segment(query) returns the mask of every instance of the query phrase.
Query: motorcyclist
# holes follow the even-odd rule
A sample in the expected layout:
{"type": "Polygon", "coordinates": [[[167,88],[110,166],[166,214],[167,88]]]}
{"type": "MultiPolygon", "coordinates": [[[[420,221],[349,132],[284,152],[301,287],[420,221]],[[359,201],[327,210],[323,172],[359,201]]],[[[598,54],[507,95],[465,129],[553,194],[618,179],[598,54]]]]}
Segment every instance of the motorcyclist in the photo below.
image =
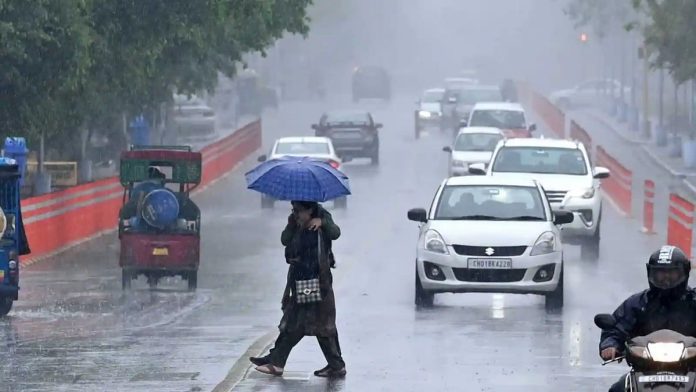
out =
{"type": "MultiPolygon", "coordinates": [[[[606,361],[614,359],[622,355],[627,340],[637,336],[643,336],[662,329],[669,329],[687,336],[696,336],[696,292],[688,286],[688,280],[691,267],[691,262],[685,253],[678,247],[667,245],[651,254],[647,264],[647,273],[650,288],[629,297],[612,313],[617,322],[613,329],[602,330],[599,348],[601,358],[606,361]]],[[[610,388],[610,392],[624,391],[626,374],[610,388]]]]}

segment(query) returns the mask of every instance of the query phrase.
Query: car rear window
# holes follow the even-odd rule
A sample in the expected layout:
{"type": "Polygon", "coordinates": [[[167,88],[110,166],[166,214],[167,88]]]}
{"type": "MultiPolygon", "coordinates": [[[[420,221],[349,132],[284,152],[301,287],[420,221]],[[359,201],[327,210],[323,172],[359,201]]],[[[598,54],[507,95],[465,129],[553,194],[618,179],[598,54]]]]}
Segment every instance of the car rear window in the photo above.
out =
{"type": "Polygon", "coordinates": [[[328,143],[314,142],[307,142],[303,143],[293,142],[282,142],[277,145],[275,152],[275,154],[304,155],[302,154],[329,154],[330,152],[328,143]]]}
{"type": "Polygon", "coordinates": [[[477,109],[472,114],[469,126],[492,127],[503,129],[525,129],[526,127],[524,112],[516,110],[504,110],[482,109],[477,109]]]}
{"type": "Polygon", "coordinates": [[[327,113],[324,118],[324,123],[328,125],[335,124],[354,124],[365,125],[369,124],[369,115],[364,112],[353,112],[347,111],[345,112],[335,112],[327,113]]]}
{"type": "Polygon", "coordinates": [[[580,149],[568,148],[524,147],[502,147],[493,161],[492,172],[508,172],[573,175],[588,175],[587,166],[583,153],[580,149]]]}
{"type": "Polygon", "coordinates": [[[480,102],[499,102],[503,100],[501,93],[499,89],[472,89],[468,88],[459,91],[459,95],[458,99],[460,103],[469,105],[473,105],[480,102]]]}
{"type": "Polygon", "coordinates": [[[454,148],[455,151],[494,151],[495,148],[498,142],[503,139],[503,136],[499,134],[489,133],[464,133],[457,136],[454,148]]]}

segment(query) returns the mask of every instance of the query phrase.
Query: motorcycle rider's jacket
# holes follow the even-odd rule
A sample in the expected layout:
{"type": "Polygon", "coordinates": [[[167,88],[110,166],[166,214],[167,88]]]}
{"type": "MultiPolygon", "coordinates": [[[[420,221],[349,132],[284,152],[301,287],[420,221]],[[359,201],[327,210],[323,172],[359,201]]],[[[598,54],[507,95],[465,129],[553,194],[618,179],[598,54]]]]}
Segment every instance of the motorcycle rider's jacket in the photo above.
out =
{"type": "Polygon", "coordinates": [[[643,336],[662,329],[669,329],[687,336],[696,336],[696,291],[684,284],[681,290],[671,292],[667,296],[663,291],[652,288],[633,295],[624,301],[615,311],[613,315],[617,322],[614,328],[602,331],[599,347],[600,352],[604,349],[613,347],[623,353],[626,341],[637,336],[643,336]]]}

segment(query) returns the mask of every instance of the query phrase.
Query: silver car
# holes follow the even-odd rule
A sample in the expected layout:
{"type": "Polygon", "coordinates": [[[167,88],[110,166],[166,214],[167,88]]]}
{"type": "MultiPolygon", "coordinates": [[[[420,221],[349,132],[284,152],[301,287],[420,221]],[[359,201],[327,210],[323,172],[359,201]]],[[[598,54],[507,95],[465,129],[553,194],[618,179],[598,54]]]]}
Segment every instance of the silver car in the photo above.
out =
{"type": "Polygon", "coordinates": [[[197,96],[175,95],[172,111],[171,122],[168,130],[175,135],[177,140],[207,140],[213,138],[216,134],[216,113],[207,103],[197,96]]]}

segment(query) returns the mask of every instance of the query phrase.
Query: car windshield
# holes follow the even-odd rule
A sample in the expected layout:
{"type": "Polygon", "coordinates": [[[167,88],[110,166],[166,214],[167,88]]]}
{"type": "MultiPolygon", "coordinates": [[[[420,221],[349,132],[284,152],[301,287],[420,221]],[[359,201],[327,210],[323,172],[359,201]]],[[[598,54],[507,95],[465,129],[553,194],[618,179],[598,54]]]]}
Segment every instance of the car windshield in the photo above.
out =
{"type": "Polygon", "coordinates": [[[347,111],[345,112],[332,112],[325,115],[323,122],[326,124],[359,124],[364,125],[369,124],[369,115],[365,112],[351,112],[347,111]]]}
{"type": "Polygon", "coordinates": [[[281,142],[277,144],[275,154],[303,155],[322,154],[329,154],[330,152],[329,147],[327,143],[317,142],[281,142]]]}
{"type": "Polygon", "coordinates": [[[441,102],[444,96],[444,91],[427,91],[423,94],[422,101],[422,102],[431,103],[436,103],[441,102]]]}
{"type": "Polygon", "coordinates": [[[516,110],[494,110],[480,109],[473,112],[469,126],[492,127],[503,129],[525,129],[526,127],[524,112],[516,110]]]}
{"type": "Polygon", "coordinates": [[[479,102],[498,102],[503,100],[500,90],[496,88],[494,89],[489,88],[487,89],[471,89],[467,88],[459,91],[458,100],[459,104],[473,105],[479,102]]]}
{"type": "Polygon", "coordinates": [[[492,152],[495,148],[497,144],[503,137],[502,135],[490,133],[463,133],[458,136],[455,142],[454,149],[456,151],[481,151],[492,152]]]}
{"type": "Polygon", "coordinates": [[[553,174],[576,175],[587,175],[587,165],[583,154],[580,149],[570,148],[550,148],[528,147],[505,147],[499,150],[492,167],[492,172],[508,172],[553,174]]]}
{"type": "Polygon", "coordinates": [[[508,220],[541,221],[546,220],[546,214],[541,197],[537,188],[521,186],[487,186],[477,185],[475,186],[446,186],[442,192],[435,216],[435,220],[508,220]]]}

